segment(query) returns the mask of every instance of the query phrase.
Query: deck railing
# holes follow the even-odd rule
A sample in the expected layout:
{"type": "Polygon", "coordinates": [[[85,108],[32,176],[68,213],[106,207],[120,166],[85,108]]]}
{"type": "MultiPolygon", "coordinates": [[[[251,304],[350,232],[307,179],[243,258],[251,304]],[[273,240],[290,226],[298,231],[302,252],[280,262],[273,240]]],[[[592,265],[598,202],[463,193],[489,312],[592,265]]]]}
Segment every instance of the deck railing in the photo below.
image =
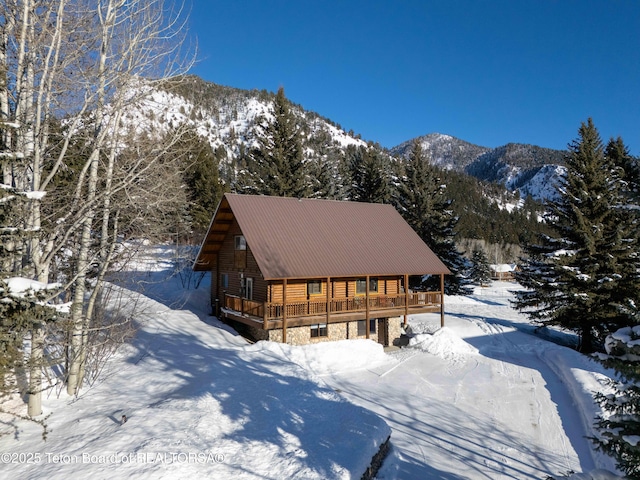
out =
{"type": "MultiPolygon", "coordinates": [[[[335,298],[330,299],[287,302],[286,307],[286,317],[290,318],[326,314],[328,306],[330,313],[339,313],[362,312],[366,311],[366,296],[335,298]]],[[[441,305],[441,292],[413,292],[408,294],[407,300],[405,294],[383,295],[373,295],[369,297],[369,311],[376,311],[401,308],[406,306],[411,307],[441,305]]],[[[242,314],[269,320],[282,318],[285,305],[281,302],[262,303],[227,294],[224,295],[224,307],[242,314]]]]}
{"type": "Polygon", "coordinates": [[[228,309],[248,315],[262,318],[264,315],[264,303],[254,301],[231,295],[225,294],[224,299],[224,307],[228,309]]]}

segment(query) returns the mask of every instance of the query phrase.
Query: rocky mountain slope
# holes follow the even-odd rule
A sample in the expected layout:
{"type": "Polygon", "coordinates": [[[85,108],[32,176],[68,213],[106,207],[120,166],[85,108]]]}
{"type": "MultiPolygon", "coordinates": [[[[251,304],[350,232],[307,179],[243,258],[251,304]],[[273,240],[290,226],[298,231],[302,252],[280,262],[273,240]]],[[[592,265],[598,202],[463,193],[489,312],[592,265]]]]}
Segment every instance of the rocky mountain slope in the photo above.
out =
{"type": "MultiPolygon", "coordinates": [[[[555,196],[555,186],[564,172],[564,152],[531,145],[511,143],[493,149],[472,144],[448,135],[434,133],[417,138],[423,149],[431,157],[432,163],[443,168],[465,173],[483,181],[501,184],[510,191],[518,191],[522,197],[530,196],[541,201],[555,196]]],[[[405,157],[409,154],[411,143],[415,140],[410,140],[390,150],[394,156],[405,157]]]]}
{"type": "MultiPolygon", "coordinates": [[[[232,170],[242,156],[244,151],[255,144],[260,120],[271,118],[270,108],[275,94],[264,90],[245,90],[209,83],[193,75],[172,79],[154,87],[152,93],[131,107],[124,121],[134,124],[137,128],[156,133],[159,137],[181,124],[191,125],[200,136],[208,140],[214,150],[221,152],[221,172],[232,170]]],[[[368,143],[351,133],[345,132],[340,126],[314,112],[306,111],[300,106],[293,104],[291,109],[299,119],[303,137],[306,157],[312,160],[339,156],[349,146],[364,146],[368,143]]]]}
{"type": "MultiPolygon", "coordinates": [[[[215,149],[224,150],[222,170],[232,170],[244,151],[255,142],[258,120],[270,117],[270,104],[275,94],[262,90],[245,90],[209,83],[195,76],[187,76],[167,82],[147,100],[132,106],[128,119],[139,127],[161,134],[182,123],[191,124],[215,149]]],[[[418,138],[434,164],[442,168],[466,174],[483,181],[500,184],[510,191],[518,191],[521,197],[531,196],[537,200],[544,200],[555,194],[553,186],[563,173],[563,152],[534,146],[513,143],[495,148],[479,146],[448,135],[432,133],[418,138]]],[[[373,141],[367,142],[352,132],[346,132],[339,124],[294,104],[293,110],[300,120],[307,159],[335,161],[344,156],[344,150],[350,146],[370,146],[384,150],[373,141]]],[[[413,138],[385,152],[400,159],[407,156],[413,138]]]]}

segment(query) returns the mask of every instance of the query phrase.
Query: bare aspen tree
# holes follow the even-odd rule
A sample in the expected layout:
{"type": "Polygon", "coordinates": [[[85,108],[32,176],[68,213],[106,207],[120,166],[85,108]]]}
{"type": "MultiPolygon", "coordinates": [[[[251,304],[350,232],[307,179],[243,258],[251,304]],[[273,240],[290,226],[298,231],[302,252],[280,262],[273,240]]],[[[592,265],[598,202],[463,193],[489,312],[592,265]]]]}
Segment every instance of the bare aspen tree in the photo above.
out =
{"type": "MultiPolygon", "coordinates": [[[[43,282],[61,281],[71,299],[70,321],[71,327],[68,355],[67,392],[76,395],[81,385],[91,319],[104,281],[114,259],[122,211],[136,207],[125,195],[162,157],[151,149],[141,150],[138,158],[127,153],[126,142],[136,135],[135,126],[125,121],[127,111],[152,92],[153,84],[188,70],[191,56],[184,60],[183,39],[184,22],[181,8],[172,9],[162,0],[1,0],[0,5],[0,119],[16,125],[14,129],[0,127],[5,154],[1,155],[3,183],[30,193],[24,228],[32,233],[27,241],[23,274],[43,282]],[[53,262],[68,263],[72,263],[62,278],[50,279],[53,262]],[[55,188],[64,199],[63,208],[45,192],[55,188]],[[62,172],[68,177],[65,192],[60,188],[62,172]],[[71,158],[73,148],[82,149],[71,158]]],[[[41,413],[38,365],[43,364],[40,358],[32,358],[29,415],[41,413]]],[[[34,330],[31,355],[41,356],[39,332],[34,330]]]]}

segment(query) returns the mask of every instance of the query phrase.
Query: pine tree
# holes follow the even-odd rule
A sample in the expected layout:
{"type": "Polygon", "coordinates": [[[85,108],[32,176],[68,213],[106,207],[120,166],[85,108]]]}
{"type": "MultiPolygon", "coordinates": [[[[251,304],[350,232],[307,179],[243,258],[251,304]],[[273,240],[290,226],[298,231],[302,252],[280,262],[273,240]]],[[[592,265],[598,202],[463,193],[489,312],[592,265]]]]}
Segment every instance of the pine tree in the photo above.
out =
{"type": "Polygon", "coordinates": [[[619,170],[605,152],[599,135],[591,119],[579,128],[579,138],[570,144],[567,160],[567,176],[560,190],[561,198],[550,205],[551,212],[546,219],[554,230],[551,235],[541,237],[539,244],[529,244],[525,248],[528,257],[522,261],[521,271],[516,273],[516,280],[528,289],[516,293],[515,308],[524,309],[533,320],[545,325],[558,325],[576,332],[580,335],[580,350],[591,353],[602,344],[607,333],[632,323],[631,319],[618,307],[637,297],[639,287],[636,229],[631,211],[626,205],[619,170]]]}
{"type": "Polygon", "coordinates": [[[177,147],[178,153],[184,157],[183,161],[185,166],[184,177],[188,192],[187,196],[189,201],[188,210],[191,225],[196,238],[201,237],[203,233],[208,227],[213,213],[224,192],[224,188],[219,176],[219,161],[226,153],[223,148],[214,152],[209,143],[192,129],[183,134],[183,138],[177,147]]]}
{"type": "Polygon", "coordinates": [[[606,346],[606,355],[601,355],[600,360],[608,367],[615,369],[619,376],[619,380],[611,380],[608,384],[613,393],[598,393],[595,398],[606,413],[597,420],[596,425],[598,436],[591,439],[598,448],[616,459],[617,467],[626,474],[626,478],[633,480],[640,480],[640,314],[635,306],[632,306],[637,323],[636,327],[626,327],[617,331],[614,335],[607,337],[606,346]]]}
{"type": "Polygon", "coordinates": [[[313,184],[312,193],[313,198],[335,199],[342,200],[344,197],[344,189],[340,182],[341,178],[339,171],[339,159],[330,160],[326,158],[320,158],[313,162],[310,168],[310,175],[313,184]]]}
{"type": "MultiPolygon", "coordinates": [[[[603,364],[617,372],[619,378],[608,381],[611,393],[598,393],[595,400],[603,407],[604,414],[596,422],[598,436],[592,439],[598,448],[614,458],[618,468],[626,474],[627,478],[634,480],[640,480],[640,323],[640,311],[638,305],[637,283],[630,283],[612,299],[622,314],[631,319],[635,326],[624,327],[607,337],[605,344],[606,354],[598,357],[603,364]]],[[[629,233],[635,233],[636,246],[638,241],[638,203],[640,191],[640,173],[637,160],[631,156],[622,139],[618,137],[609,141],[605,151],[607,156],[617,168],[623,181],[623,197],[618,209],[625,213],[633,227],[629,233]]],[[[632,279],[635,272],[627,272],[632,279]]]]}
{"type": "Polygon", "coordinates": [[[351,185],[349,189],[349,197],[352,201],[372,203],[389,203],[391,199],[391,188],[389,179],[388,166],[386,159],[377,149],[370,147],[358,147],[348,151],[351,180],[351,185]]]}
{"type": "Polygon", "coordinates": [[[310,194],[309,182],[306,169],[301,142],[295,117],[291,111],[289,103],[284,94],[284,90],[281,86],[273,102],[273,119],[262,126],[262,133],[258,137],[258,146],[250,149],[247,155],[247,168],[240,173],[235,187],[237,192],[299,198],[306,197],[310,194]]]}
{"type": "Polygon", "coordinates": [[[489,284],[491,280],[491,271],[488,258],[485,252],[479,248],[475,248],[472,253],[471,266],[469,275],[470,279],[474,281],[474,283],[481,286],[489,284]]]}
{"type": "Polygon", "coordinates": [[[16,314],[17,310],[14,297],[10,295],[8,287],[4,280],[18,268],[21,247],[23,242],[16,224],[18,196],[16,192],[4,184],[0,191],[0,307],[0,400],[6,395],[12,393],[15,386],[15,379],[14,375],[17,369],[22,366],[23,342],[28,336],[30,330],[29,325],[18,321],[16,314]]]}
{"type": "MultiPolygon", "coordinates": [[[[467,262],[463,255],[459,252],[455,243],[455,228],[457,220],[451,207],[451,201],[446,196],[446,188],[442,183],[435,170],[428,162],[418,141],[414,141],[410,155],[405,168],[405,180],[398,185],[397,208],[407,222],[450,270],[453,274],[445,276],[445,293],[455,295],[467,295],[471,293],[469,286],[470,282],[466,276],[467,262]]],[[[439,279],[430,278],[425,280],[424,287],[431,289],[439,289],[439,279]]]]}
{"type": "Polygon", "coordinates": [[[619,169],[621,177],[624,183],[624,191],[630,201],[633,205],[637,205],[640,200],[640,165],[638,165],[638,159],[631,156],[627,147],[624,143],[621,137],[614,139],[612,137],[606,147],[605,152],[607,156],[619,169]]]}
{"type": "Polygon", "coordinates": [[[29,414],[34,416],[41,415],[40,396],[42,388],[41,377],[41,369],[47,364],[43,354],[43,333],[46,323],[54,320],[60,316],[54,309],[46,304],[48,291],[44,290],[36,292],[30,290],[17,292],[12,291],[8,282],[13,278],[22,283],[28,280],[23,277],[29,274],[24,271],[22,264],[23,248],[29,236],[24,229],[24,206],[28,200],[25,194],[7,185],[2,185],[0,191],[0,404],[4,397],[17,392],[16,376],[19,370],[29,372],[29,385],[27,393],[30,397],[38,398],[37,403],[30,402],[29,414]],[[30,341],[25,348],[25,339],[30,341]]]}

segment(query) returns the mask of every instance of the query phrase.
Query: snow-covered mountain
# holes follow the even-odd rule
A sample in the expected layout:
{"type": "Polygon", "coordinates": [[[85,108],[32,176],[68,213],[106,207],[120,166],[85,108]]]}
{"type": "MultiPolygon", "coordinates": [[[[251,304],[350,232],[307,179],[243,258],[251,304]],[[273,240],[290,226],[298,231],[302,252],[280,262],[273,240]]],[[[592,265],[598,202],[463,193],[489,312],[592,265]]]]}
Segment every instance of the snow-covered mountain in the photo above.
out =
{"type": "MultiPolygon", "coordinates": [[[[237,159],[245,148],[254,144],[256,137],[256,127],[261,118],[269,119],[272,115],[271,106],[275,94],[264,90],[245,90],[219,85],[205,81],[196,76],[187,76],[169,80],[154,87],[150,94],[143,96],[127,111],[124,121],[138,128],[161,135],[178,126],[185,124],[194,127],[199,135],[207,139],[214,150],[224,148],[229,164],[237,159]]],[[[306,111],[300,105],[292,104],[292,111],[299,119],[307,156],[314,157],[325,155],[332,150],[340,151],[350,145],[359,146],[368,144],[353,133],[347,133],[338,125],[314,112],[306,111]]]]}
{"type": "MultiPolygon", "coordinates": [[[[223,162],[221,170],[232,169],[244,151],[256,141],[257,126],[261,118],[269,118],[274,94],[263,90],[245,90],[209,83],[194,75],[168,81],[153,90],[151,95],[132,105],[124,120],[139,130],[146,130],[160,135],[181,124],[190,125],[218,151],[223,162]]],[[[563,152],[529,145],[511,143],[497,148],[479,146],[448,135],[432,133],[418,138],[433,163],[442,168],[467,174],[478,179],[503,185],[508,191],[519,191],[522,196],[530,195],[537,200],[544,200],[556,194],[554,186],[562,174],[563,152]]],[[[306,110],[293,103],[292,110],[300,121],[306,157],[310,159],[325,159],[338,162],[349,146],[369,146],[383,150],[374,140],[367,142],[352,132],[347,132],[339,125],[317,113],[306,110]]],[[[400,158],[407,158],[413,138],[385,152],[400,158]]]]}
{"type": "Polygon", "coordinates": [[[391,153],[396,156],[403,157],[408,157],[412,143],[417,139],[420,143],[422,148],[430,157],[431,163],[442,168],[454,170],[458,171],[462,171],[476,159],[492,149],[476,145],[470,143],[448,135],[437,133],[431,133],[416,139],[410,139],[391,149],[391,153]]]}
{"type": "MultiPolygon", "coordinates": [[[[441,167],[465,173],[481,180],[501,184],[511,191],[519,191],[522,197],[530,195],[537,200],[543,200],[555,197],[556,193],[555,186],[564,173],[564,152],[530,145],[511,143],[493,149],[472,144],[448,135],[433,133],[417,138],[424,150],[430,157],[432,163],[441,167]]],[[[390,150],[395,156],[408,157],[414,138],[390,150]]]]}

